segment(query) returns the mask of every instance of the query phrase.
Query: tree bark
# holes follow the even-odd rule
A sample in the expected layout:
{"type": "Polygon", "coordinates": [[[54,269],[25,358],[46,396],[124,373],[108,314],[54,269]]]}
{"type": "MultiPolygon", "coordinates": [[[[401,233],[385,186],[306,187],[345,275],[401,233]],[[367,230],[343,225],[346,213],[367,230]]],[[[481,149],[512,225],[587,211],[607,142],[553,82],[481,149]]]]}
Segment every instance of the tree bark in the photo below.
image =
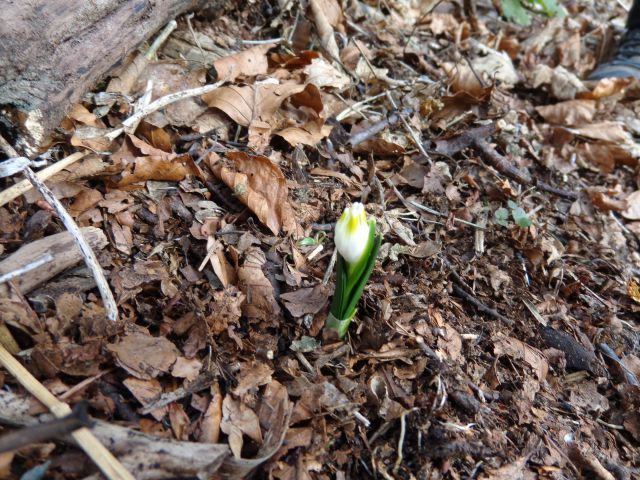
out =
{"type": "Polygon", "coordinates": [[[198,0],[6,0],[1,2],[0,15],[0,131],[23,155],[32,156],[45,147],[51,133],[57,127],[69,108],[96,85],[116,64],[174,17],[187,11],[222,2],[198,0]]]}

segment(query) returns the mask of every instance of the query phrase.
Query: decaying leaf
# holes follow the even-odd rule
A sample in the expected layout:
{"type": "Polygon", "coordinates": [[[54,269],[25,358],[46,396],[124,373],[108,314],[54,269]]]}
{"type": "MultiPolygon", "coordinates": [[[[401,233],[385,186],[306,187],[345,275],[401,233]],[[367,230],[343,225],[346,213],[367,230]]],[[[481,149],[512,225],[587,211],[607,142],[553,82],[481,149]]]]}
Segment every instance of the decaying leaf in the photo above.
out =
{"type": "Polygon", "coordinates": [[[262,223],[270,229],[273,234],[278,235],[281,229],[297,238],[299,234],[299,229],[292,209],[288,199],[288,190],[285,178],[278,166],[266,157],[257,155],[249,155],[243,152],[230,152],[225,156],[234,163],[213,162],[210,156],[210,168],[234,193],[239,200],[251,209],[262,223]]]}
{"type": "Polygon", "coordinates": [[[175,345],[165,337],[155,337],[141,330],[138,330],[127,335],[117,342],[107,345],[107,349],[113,354],[117,363],[129,373],[135,377],[144,380],[149,380],[156,377],[164,372],[168,372],[179,356],[179,352],[175,345]]]}
{"type": "Polygon", "coordinates": [[[266,261],[264,253],[259,249],[255,247],[250,247],[245,253],[245,260],[242,266],[238,270],[239,286],[246,296],[243,312],[249,319],[266,321],[267,323],[276,322],[281,314],[280,308],[275,299],[273,287],[262,271],[262,267],[266,261]]]}
{"type": "Polygon", "coordinates": [[[533,347],[515,338],[499,334],[494,340],[494,353],[497,355],[508,355],[514,358],[524,360],[534,371],[540,383],[545,380],[549,369],[548,362],[542,353],[533,347]]]}
{"type": "Polygon", "coordinates": [[[235,400],[228,394],[224,399],[222,405],[222,415],[221,430],[229,436],[229,446],[231,450],[236,458],[242,458],[241,454],[243,443],[243,433],[258,444],[262,444],[262,434],[258,417],[254,411],[244,404],[239,401],[235,400]]]}
{"type": "Polygon", "coordinates": [[[276,44],[266,43],[268,44],[258,45],[238,53],[221,58],[215,61],[213,65],[216,70],[219,79],[223,79],[230,82],[235,80],[239,76],[246,76],[246,77],[259,75],[267,72],[268,64],[266,53],[276,44]]]}

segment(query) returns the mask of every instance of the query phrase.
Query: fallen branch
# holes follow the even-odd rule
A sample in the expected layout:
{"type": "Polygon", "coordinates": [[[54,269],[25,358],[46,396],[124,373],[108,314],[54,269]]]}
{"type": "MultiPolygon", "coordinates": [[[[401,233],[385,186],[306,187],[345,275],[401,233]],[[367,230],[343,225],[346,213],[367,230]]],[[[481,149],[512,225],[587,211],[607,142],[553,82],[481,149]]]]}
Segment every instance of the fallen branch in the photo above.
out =
{"type": "Polygon", "coordinates": [[[107,318],[112,321],[116,321],[118,317],[118,311],[116,302],[105,277],[102,269],[93,251],[84,238],[79,228],[71,216],[60,202],[46,185],[40,181],[32,170],[27,166],[23,171],[29,180],[33,185],[42,195],[47,202],[53,207],[66,228],[73,237],[83,256],[86,264],[92,273],[98,289],[101,295],[106,311],[107,318]]]}
{"type": "Polygon", "coordinates": [[[87,409],[88,404],[85,402],[81,402],[76,405],[71,413],[63,417],[10,432],[0,437],[0,453],[16,450],[29,445],[59,439],[83,427],[91,428],[92,423],[88,416],[87,409]]]}
{"type": "Polygon", "coordinates": [[[458,285],[454,283],[452,285],[453,291],[457,296],[461,297],[465,300],[471,304],[479,311],[487,314],[497,319],[506,324],[510,325],[514,323],[514,321],[504,316],[495,310],[485,305],[481,302],[474,296],[465,291],[465,290],[458,285]]]}
{"type": "MultiPolygon", "coordinates": [[[[82,255],[69,232],[63,232],[51,235],[32,242],[25,245],[0,262],[0,275],[15,271],[23,266],[28,264],[31,259],[38,258],[48,255],[52,257],[52,261],[48,262],[33,270],[24,272],[13,281],[22,294],[26,294],[60,273],[75,265],[82,260],[82,255]]],[[[103,231],[96,227],[84,227],[80,229],[83,237],[92,249],[102,249],[107,245],[108,241],[103,231]]],[[[0,283],[0,297],[9,297],[9,290],[6,285],[0,283]]]]}
{"type": "MultiPolygon", "coordinates": [[[[61,402],[20,364],[4,347],[0,346],[0,363],[23,387],[43,404],[58,418],[65,417],[71,413],[71,408],[65,403],[61,402]]],[[[94,462],[109,480],[134,480],[134,478],[87,428],[82,428],[72,433],[72,437],[94,462]]]]}

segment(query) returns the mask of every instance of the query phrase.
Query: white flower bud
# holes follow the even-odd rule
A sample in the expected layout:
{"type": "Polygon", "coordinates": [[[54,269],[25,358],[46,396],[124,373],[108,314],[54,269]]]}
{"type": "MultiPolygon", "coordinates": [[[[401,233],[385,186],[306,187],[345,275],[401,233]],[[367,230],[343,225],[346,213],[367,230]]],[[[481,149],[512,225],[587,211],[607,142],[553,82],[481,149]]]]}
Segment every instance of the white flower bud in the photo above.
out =
{"type": "Polygon", "coordinates": [[[354,264],[358,262],[367,254],[370,231],[370,227],[368,223],[364,207],[361,203],[355,202],[351,206],[346,208],[337,223],[335,229],[335,236],[334,240],[338,251],[348,264],[354,264]]]}

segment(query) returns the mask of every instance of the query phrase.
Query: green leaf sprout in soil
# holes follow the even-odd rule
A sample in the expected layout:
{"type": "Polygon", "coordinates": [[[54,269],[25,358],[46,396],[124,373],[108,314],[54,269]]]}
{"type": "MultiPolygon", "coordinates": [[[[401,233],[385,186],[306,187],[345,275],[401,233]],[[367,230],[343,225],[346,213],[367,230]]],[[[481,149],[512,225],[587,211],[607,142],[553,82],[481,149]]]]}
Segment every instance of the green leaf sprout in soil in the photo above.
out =
{"type": "Polygon", "coordinates": [[[355,315],[358,302],[363,293],[365,285],[369,278],[374,267],[381,243],[382,236],[376,233],[376,223],[374,219],[367,219],[363,204],[357,202],[346,208],[337,223],[335,229],[335,242],[338,253],[336,267],[337,274],[335,291],[325,329],[335,330],[340,338],[344,337],[351,321],[355,315]]]}

